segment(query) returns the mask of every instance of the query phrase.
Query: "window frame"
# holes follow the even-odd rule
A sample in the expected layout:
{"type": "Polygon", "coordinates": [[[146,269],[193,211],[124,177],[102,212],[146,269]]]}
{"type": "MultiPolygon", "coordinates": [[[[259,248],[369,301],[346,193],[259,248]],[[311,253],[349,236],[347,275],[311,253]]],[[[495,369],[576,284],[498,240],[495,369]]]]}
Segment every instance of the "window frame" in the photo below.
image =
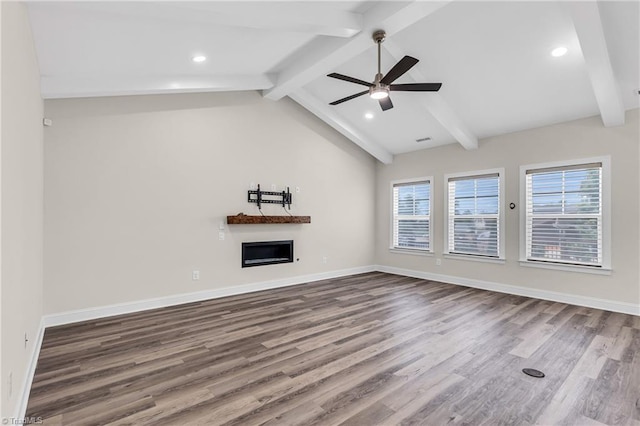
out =
{"type": "Polygon", "coordinates": [[[434,180],[433,176],[424,176],[422,177],[410,178],[390,181],[390,227],[389,250],[393,252],[421,255],[433,255],[433,197],[434,180]],[[429,231],[428,249],[398,247],[394,246],[395,235],[394,222],[394,188],[398,185],[406,185],[423,183],[427,182],[429,186],[429,226],[428,233],[429,231]]]}
{"type": "Polygon", "coordinates": [[[577,272],[607,275],[611,274],[611,156],[603,156],[542,163],[529,164],[520,166],[520,206],[519,225],[520,229],[519,260],[521,266],[577,272]],[[601,178],[601,197],[602,209],[601,213],[602,227],[602,262],[601,266],[572,264],[563,262],[532,260],[527,259],[527,241],[526,234],[527,212],[527,191],[526,183],[527,171],[552,168],[572,168],[596,163],[602,163],[601,178]]]}
{"type": "Polygon", "coordinates": [[[449,258],[505,264],[505,221],[504,208],[505,202],[504,198],[505,190],[505,168],[495,168],[482,170],[451,173],[444,175],[444,215],[445,219],[444,226],[444,242],[443,255],[449,258]],[[463,180],[466,178],[478,178],[497,174],[499,183],[498,199],[498,242],[497,246],[498,252],[498,256],[490,256],[477,254],[453,252],[450,251],[449,232],[450,215],[449,206],[449,183],[450,179],[463,180]]]}

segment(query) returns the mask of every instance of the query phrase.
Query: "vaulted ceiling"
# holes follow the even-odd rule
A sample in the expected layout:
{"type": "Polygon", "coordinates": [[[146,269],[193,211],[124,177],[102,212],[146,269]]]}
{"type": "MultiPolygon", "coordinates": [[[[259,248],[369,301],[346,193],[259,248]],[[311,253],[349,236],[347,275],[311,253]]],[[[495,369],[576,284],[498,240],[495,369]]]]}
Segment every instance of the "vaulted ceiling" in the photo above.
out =
{"type": "Polygon", "coordinates": [[[386,164],[397,154],[456,142],[466,149],[476,149],[481,138],[600,114],[605,126],[623,125],[625,110],[639,107],[640,71],[640,1],[537,2],[433,1],[340,1],[216,2],[28,2],[42,79],[42,97],[57,98],[217,91],[260,90],[266,98],[276,101],[287,95],[386,164]],[[377,67],[377,52],[371,34],[381,28],[388,34],[382,46],[382,74],[405,55],[413,56],[421,61],[395,83],[442,82],[438,93],[391,92],[394,108],[383,112],[377,102],[366,95],[331,107],[329,103],[367,88],[325,76],[333,71],[373,82],[377,67]],[[567,47],[566,55],[556,58],[549,53],[556,47],[567,47]],[[205,55],[205,62],[194,63],[193,56],[205,55]]]}

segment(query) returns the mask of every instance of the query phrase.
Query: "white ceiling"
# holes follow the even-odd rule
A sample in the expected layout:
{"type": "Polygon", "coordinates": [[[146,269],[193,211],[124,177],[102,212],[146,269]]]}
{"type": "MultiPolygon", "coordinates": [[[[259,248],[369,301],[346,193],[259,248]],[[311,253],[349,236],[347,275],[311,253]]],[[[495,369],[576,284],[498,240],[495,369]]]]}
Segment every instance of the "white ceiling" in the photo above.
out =
{"type": "Polygon", "coordinates": [[[459,142],[465,149],[477,149],[477,139],[599,114],[607,127],[623,124],[625,110],[639,107],[640,69],[640,1],[537,2],[433,1],[377,2],[360,1],[210,2],[32,2],[28,4],[42,78],[42,97],[53,98],[215,91],[261,90],[268,100],[289,96],[386,164],[394,154],[459,142]],[[372,82],[376,71],[376,47],[370,36],[375,29],[386,29],[388,36],[382,48],[382,73],[386,72],[404,55],[416,56],[421,62],[395,82],[442,82],[439,93],[392,93],[394,108],[385,112],[366,95],[334,107],[327,103],[367,88],[327,77],[332,71],[372,82]],[[568,53],[558,59],[549,54],[556,46],[568,47],[568,53]],[[199,54],[207,56],[207,61],[198,65],[190,59],[199,54]],[[431,141],[415,142],[428,136],[431,141]]]}

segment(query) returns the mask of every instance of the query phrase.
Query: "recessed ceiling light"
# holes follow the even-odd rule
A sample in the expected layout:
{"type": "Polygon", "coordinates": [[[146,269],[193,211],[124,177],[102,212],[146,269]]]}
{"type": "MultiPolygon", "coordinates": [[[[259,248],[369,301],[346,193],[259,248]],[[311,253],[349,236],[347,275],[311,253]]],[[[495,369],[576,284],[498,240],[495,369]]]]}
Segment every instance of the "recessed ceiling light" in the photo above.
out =
{"type": "Polygon", "coordinates": [[[373,119],[374,116],[373,113],[369,112],[364,115],[365,118],[371,120],[369,119],[373,119]]]}
{"type": "Polygon", "coordinates": [[[192,59],[193,62],[197,63],[201,63],[205,61],[206,61],[206,57],[202,55],[197,55],[199,56],[194,56],[192,59]]]}
{"type": "Polygon", "coordinates": [[[551,55],[554,57],[559,57],[563,56],[567,53],[568,49],[565,47],[557,47],[551,51],[551,55]]]}

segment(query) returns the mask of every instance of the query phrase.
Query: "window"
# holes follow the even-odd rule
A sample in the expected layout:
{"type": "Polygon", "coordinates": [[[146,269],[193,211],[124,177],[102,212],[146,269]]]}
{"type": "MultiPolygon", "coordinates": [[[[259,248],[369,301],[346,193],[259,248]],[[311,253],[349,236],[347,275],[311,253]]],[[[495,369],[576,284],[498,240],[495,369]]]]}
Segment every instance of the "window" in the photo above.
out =
{"type": "Polygon", "coordinates": [[[447,211],[446,243],[447,245],[445,253],[476,256],[491,258],[501,258],[504,251],[501,244],[502,234],[502,194],[501,176],[505,173],[501,170],[496,170],[450,175],[446,175],[447,211]]]}
{"type": "Polygon", "coordinates": [[[410,181],[392,182],[393,211],[392,216],[392,249],[405,249],[427,251],[431,251],[431,178],[423,178],[410,181]]]}
{"type": "Polygon", "coordinates": [[[552,165],[525,166],[522,171],[524,175],[524,257],[523,261],[543,263],[584,266],[600,268],[609,266],[608,251],[609,224],[604,221],[608,208],[608,190],[605,184],[608,179],[608,159],[591,160],[571,163],[558,163],[552,165]]]}

